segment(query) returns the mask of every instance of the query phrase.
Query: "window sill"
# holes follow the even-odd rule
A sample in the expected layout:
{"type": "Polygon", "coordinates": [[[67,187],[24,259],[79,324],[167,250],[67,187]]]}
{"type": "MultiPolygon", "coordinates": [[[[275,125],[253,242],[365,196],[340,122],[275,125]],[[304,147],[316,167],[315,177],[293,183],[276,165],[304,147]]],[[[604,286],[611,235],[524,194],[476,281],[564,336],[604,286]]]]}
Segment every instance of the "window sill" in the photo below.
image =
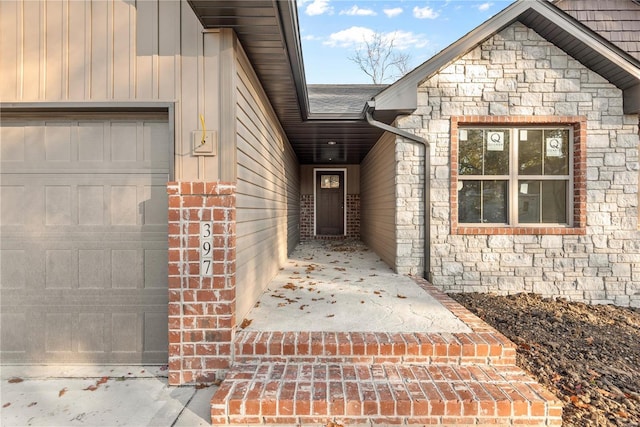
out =
{"type": "Polygon", "coordinates": [[[548,227],[542,226],[530,227],[514,227],[486,226],[453,226],[451,232],[452,235],[586,235],[586,228],[582,227],[548,227]]]}

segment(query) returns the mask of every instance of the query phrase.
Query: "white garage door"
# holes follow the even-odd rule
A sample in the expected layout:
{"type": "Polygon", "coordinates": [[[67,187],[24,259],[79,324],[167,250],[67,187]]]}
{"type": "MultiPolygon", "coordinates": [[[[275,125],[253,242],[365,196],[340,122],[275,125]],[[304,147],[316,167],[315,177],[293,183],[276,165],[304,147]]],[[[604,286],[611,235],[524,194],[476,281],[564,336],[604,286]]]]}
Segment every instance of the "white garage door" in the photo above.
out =
{"type": "Polygon", "coordinates": [[[167,206],[166,183],[168,179],[171,140],[166,117],[109,119],[97,116],[80,120],[24,118],[2,118],[0,140],[0,249],[1,363],[167,363],[167,206]]]}

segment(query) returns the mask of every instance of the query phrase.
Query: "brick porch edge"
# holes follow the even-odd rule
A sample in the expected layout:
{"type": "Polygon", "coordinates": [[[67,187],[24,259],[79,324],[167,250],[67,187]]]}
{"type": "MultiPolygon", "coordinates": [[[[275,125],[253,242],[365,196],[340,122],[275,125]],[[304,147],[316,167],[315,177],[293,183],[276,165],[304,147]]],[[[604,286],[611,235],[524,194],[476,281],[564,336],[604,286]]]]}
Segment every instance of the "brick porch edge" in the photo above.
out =
{"type": "Polygon", "coordinates": [[[236,264],[236,211],[235,184],[220,182],[169,182],[167,186],[168,196],[168,281],[169,287],[168,326],[169,332],[168,379],[170,385],[181,385],[212,381],[224,374],[231,364],[231,353],[235,316],[236,290],[235,276],[236,264]],[[210,272],[201,271],[201,255],[206,250],[209,254],[211,263],[205,264],[210,272]]]}

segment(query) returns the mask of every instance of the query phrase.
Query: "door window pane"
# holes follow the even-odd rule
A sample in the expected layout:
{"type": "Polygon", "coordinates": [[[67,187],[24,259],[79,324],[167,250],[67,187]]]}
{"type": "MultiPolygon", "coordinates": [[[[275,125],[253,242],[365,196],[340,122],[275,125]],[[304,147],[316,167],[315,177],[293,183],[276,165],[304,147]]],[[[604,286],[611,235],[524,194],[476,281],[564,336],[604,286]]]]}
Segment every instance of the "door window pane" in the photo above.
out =
{"type": "Polygon", "coordinates": [[[321,175],[321,188],[326,189],[331,189],[340,188],[340,186],[339,175],[321,175]]]}

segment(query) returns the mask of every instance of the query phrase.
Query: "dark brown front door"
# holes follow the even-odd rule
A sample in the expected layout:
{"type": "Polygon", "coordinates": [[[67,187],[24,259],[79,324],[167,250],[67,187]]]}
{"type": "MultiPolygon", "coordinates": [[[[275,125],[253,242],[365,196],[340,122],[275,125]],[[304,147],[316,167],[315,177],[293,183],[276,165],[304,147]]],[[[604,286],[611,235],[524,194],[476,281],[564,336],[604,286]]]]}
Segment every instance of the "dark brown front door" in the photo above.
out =
{"type": "Polygon", "coordinates": [[[316,192],[317,196],[316,207],[316,235],[344,235],[344,171],[318,171],[316,174],[316,192]]]}

